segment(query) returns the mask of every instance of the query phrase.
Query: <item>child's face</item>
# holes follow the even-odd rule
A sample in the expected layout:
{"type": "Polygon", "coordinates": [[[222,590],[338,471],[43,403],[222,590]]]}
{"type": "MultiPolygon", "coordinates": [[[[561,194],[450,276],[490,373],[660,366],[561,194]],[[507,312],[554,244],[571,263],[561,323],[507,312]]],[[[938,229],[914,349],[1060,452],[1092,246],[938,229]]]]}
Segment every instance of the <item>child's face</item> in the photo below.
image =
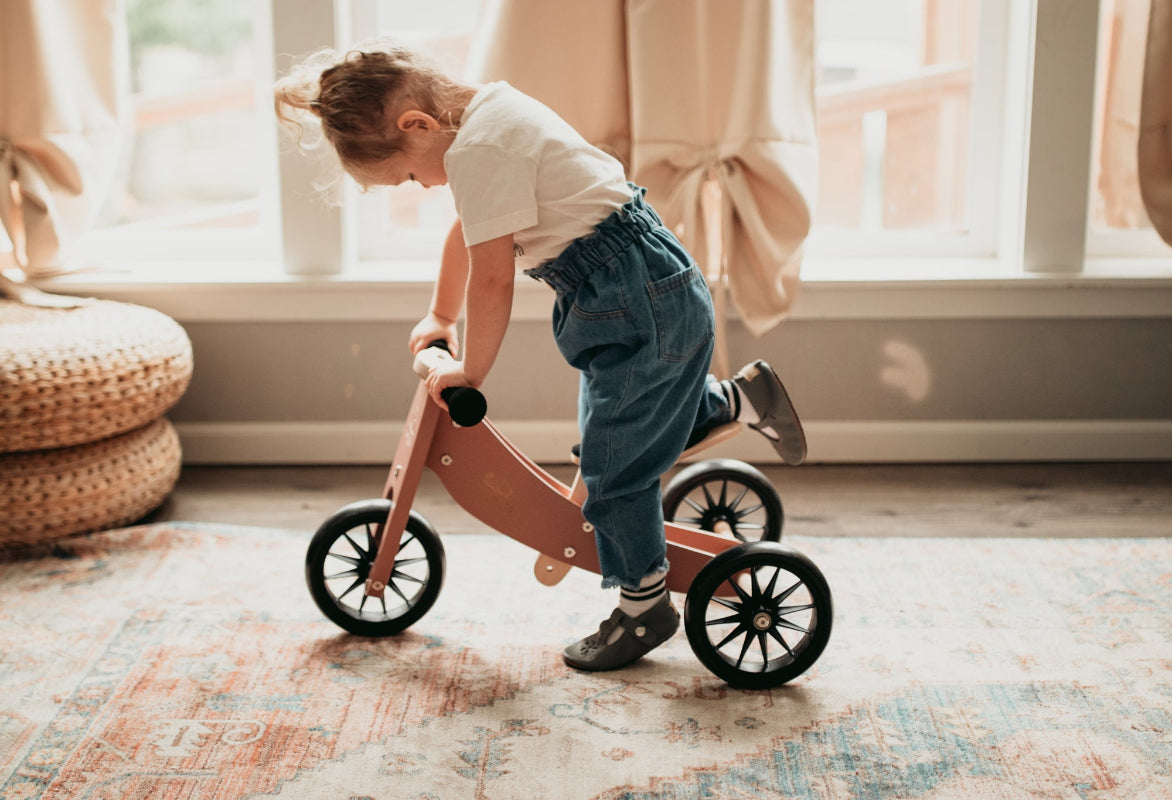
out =
{"type": "Polygon", "coordinates": [[[416,110],[402,114],[397,122],[402,149],[389,157],[373,164],[349,166],[349,173],[363,186],[395,186],[408,181],[414,181],[427,188],[448,183],[443,159],[453,139],[449,133],[442,130],[434,118],[416,110]]]}

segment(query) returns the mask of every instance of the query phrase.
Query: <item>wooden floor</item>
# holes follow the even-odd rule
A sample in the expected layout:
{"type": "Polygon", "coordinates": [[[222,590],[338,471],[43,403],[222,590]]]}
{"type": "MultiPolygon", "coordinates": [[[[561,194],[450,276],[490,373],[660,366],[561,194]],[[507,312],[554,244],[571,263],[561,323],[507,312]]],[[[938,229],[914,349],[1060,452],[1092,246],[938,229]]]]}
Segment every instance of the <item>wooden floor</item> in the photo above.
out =
{"type": "MultiPolygon", "coordinates": [[[[1172,462],[1150,463],[958,465],[817,465],[763,468],[782,496],[786,535],[834,536],[985,537],[1144,537],[1172,535],[1172,462]]],[[[385,476],[384,467],[186,467],[171,498],[149,521],[217,522],[311,531],[335,510],[348,502],[379,496],[385,476]]],[[[414,506],[443,534],[487,531],[446,496],[436,477],[428,473],[414,506]]],[[[551,467],[550,472],[565,482],[572,478],[572,467],[551,467]]]]}

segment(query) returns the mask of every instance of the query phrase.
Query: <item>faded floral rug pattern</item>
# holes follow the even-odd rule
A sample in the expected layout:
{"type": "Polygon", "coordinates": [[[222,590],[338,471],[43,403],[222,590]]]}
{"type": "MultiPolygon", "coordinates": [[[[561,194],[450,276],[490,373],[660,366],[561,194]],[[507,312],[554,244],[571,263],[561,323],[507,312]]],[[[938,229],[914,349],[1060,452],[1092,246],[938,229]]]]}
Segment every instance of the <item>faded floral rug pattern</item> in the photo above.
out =
{"type": "Polygon", "coordinates": [[[814,668],[789,686],[769,691],[731,691],[701,667],[681,634],[635,667],[610,674],[579,674],[561,664],[560,647],[593,629],[610,607],[594,576],[575,572],[553,590],[533,580],[531,552],[502,536],[447,536],[448,577],[436,606],[414,627],[395,639],[367,640],[346,635],[318,614],[303,584],[303,556],[309,535],[262,529],[173,524],[138,527],[69,541],[47,553],[0,556],[0,800],[205,800],[218,799],[347,800],[795,798],[1165,799],[1172,796],[1172,540],[878,540],[787,538],[819,563],[835,594],[835,628],[829,647],[814,668]]]}

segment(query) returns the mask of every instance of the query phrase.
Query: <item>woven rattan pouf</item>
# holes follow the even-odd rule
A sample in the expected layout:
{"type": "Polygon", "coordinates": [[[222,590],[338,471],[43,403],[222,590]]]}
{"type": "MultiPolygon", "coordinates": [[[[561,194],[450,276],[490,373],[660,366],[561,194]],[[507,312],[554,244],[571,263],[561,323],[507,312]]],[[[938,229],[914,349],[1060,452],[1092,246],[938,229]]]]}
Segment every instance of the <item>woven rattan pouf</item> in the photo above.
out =
{"type": "Polygon", "coordinates": [[[163,501],[177,479],[181,457],[175,430],[162,416],[183,395],[192,375],[191,343],[180,325],[162,313],[136,305],[98,300],[74,309],[38,308],[0,299],[0,546],[27,544],[117,526],[140,518],[163,501]]]}
{"type": "Polygon", "coordinates": [[[68,536],[115,527],[137,521],[164,501],[178,479],[181,462],[180,442],[171,423],[162,417],[136,430],[86,444],[54,449],[0,455],[0,548],[36,544],[68,536]]]}

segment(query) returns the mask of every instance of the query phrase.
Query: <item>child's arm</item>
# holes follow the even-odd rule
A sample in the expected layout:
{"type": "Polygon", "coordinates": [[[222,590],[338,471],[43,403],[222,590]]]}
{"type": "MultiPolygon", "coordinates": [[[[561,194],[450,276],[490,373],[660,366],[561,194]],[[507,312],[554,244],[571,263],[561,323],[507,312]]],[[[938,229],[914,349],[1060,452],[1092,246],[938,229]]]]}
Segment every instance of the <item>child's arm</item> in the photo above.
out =
{"type": "Polygon", "coordinates": [[[480,386],[489,373],[498,353],[510,320],[515,275],[513,244],[513,236],[510,234],[468,247],[469,263],[466,296],[465,360],[448,362],[432,371],[427,380],[429,392],[441,404],[440,391],[450,386],[480,386]]]}
{"type": "Polygon", "coordinates": [[[457,218],[446,239],[442,253],[440,269],[438,274],[428,315],[415,326],[409,338],[409,349],[415,354],[437,339],[445,340],[452,354],[456,356],[459,352],[456,324],[464,305],[469,266],[469,254],[464,242],[461,223],[457,218]]]}

